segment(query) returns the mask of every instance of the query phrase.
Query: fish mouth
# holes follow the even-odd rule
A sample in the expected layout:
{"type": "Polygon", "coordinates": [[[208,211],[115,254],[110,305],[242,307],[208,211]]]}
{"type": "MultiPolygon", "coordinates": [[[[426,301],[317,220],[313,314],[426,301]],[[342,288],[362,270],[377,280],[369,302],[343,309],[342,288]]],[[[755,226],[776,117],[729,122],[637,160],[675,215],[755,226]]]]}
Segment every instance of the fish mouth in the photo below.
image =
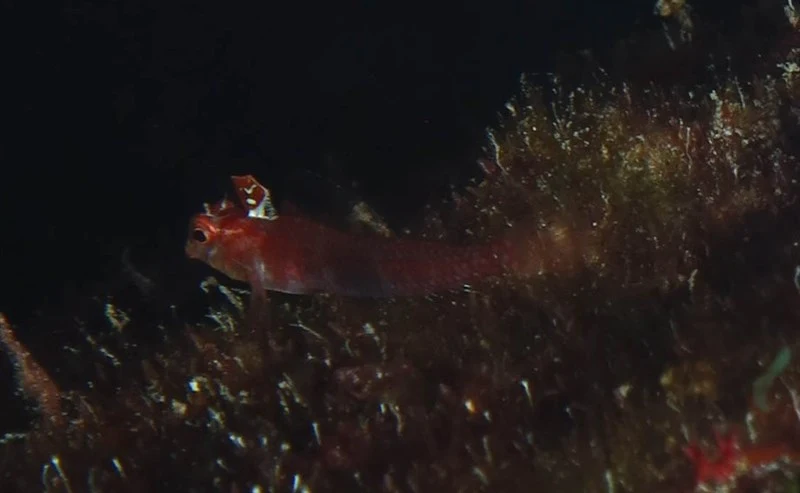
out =
{"type": "Polygon", "coordinates": [[[207,257],[207,249],[203,248],[195,242],[190,241],[185,244],[185,253],[188,258],[197,260],[206,261],[207,257]]]}

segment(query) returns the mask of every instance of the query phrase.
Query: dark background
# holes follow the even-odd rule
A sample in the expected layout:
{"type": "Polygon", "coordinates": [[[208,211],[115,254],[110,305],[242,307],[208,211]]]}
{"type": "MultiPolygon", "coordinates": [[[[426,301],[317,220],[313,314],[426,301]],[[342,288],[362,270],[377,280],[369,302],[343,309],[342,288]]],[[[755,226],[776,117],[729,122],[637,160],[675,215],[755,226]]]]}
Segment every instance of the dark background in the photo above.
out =
{"type": "MultiPolygon", "coordinates": [[[[418,216],[425,203],[479,173],[475,160],[499,109],[517,91],[520,74],[553,71],[561,54],[590,49],[602,56],[621,39],[662,28],[651,1],[599,2],[595,0],[552,1],[342,2],[233,2],[137,1],[97,2],[79,1],[50,4],[19,2],[4,14],[3,115],[6,124],[2,147],[0,273],[3,285],[0,309],[21,322],[40,307],[59,309],[68,290],[119,275],[122,250],[128,246],[138,267],[162,277],[180,277],[186,266],[182,250],[187,220],[206,201],[221,199],[231,173],[253,173],[281,195],[308,207],[334,209],[356,195],[367,200],[397,228],[418,216]]],[[[738,2],[728,2],[718,16],[738,15],[738,2]]],[[[696,9],[711,11],[715,6],[697,2],[696,9]]]]}

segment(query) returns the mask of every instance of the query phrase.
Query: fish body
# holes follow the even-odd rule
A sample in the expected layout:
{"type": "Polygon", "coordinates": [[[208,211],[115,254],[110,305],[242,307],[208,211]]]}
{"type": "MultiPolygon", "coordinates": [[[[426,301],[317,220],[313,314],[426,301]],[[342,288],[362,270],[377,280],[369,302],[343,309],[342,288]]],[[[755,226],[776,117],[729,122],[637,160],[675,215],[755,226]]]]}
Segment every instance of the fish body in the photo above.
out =
{"type": "Polygon", "coordinates": [[[225,200],[192,217],[186,248],[188,257],[203,261],[231,278],[249,283],[253,292],[274,291],[299,294],[325,292],[352,296],[377,297],[422,295],[459,288],[466,284],[505,274],[511,264],[511,249],[507,241],[465,246],[429,241],[353,235],[321,224],[299,215],[277,215],[269,200],[269,192],[250,175],[232,178],[241,206],[225,200]]]}

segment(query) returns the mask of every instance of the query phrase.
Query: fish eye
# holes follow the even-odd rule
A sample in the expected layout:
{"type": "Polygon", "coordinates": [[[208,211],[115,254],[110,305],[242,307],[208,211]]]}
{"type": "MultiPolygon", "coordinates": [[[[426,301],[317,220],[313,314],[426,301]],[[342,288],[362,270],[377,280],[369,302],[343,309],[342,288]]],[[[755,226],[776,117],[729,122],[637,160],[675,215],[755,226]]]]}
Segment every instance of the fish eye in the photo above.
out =
{"type": "Polygon", "coordinates": [[[197,241],[195,242],[203,243],[207,242],[209,238],[208,237],[207,233],[203,230],[199,228],[197,228],[192,231],[191,236],[192,240],[197,241]]]}

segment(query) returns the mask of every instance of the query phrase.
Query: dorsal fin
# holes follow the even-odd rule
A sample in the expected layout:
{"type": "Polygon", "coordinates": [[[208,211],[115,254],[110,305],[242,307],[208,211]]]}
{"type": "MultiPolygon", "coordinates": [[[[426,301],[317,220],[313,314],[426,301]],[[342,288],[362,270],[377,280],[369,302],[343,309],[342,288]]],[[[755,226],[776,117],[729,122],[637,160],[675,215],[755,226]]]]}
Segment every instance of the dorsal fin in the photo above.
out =
{"type": "Polygon", "coordinates": [[[204,203],[205,214],[212,216],[219,216],[227,213],[237,208],[234,203],[226,198],[223,199],[213,204],[204,203]]]}
{"type": "Polygon", "coordinates": [[[271,201],[270,191],[262,185],[251,175],[231,177],[237,195],[242,205],[247,211],[249,217],[270,220],[274,220],[278,218],[278,214],[271,201]]]}

